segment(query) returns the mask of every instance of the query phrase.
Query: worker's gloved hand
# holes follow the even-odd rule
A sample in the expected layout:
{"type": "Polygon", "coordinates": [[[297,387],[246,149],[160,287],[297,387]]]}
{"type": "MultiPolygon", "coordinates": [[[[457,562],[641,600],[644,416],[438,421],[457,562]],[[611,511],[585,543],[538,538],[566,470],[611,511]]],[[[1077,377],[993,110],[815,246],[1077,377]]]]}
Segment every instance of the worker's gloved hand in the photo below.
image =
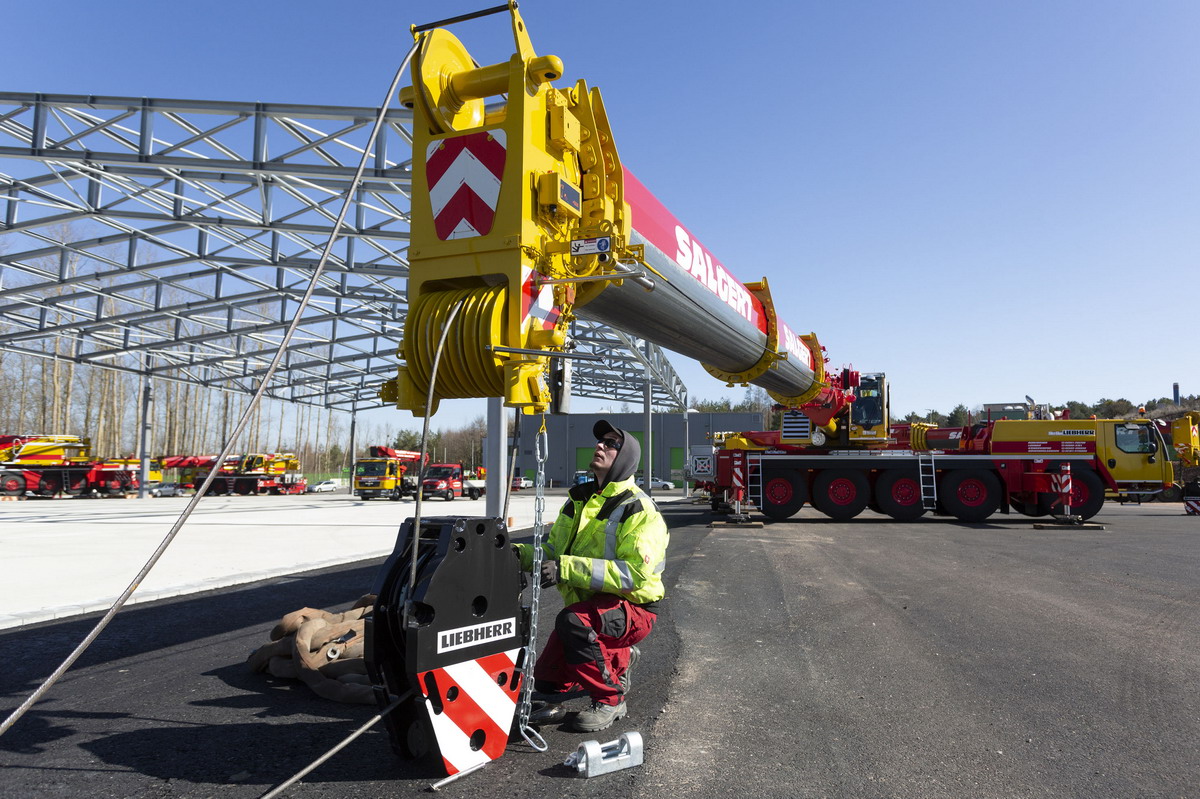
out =
{"type": "Polygon", "coordinates": [[[559,563],[555,560],[544,560],[541,565],[541,588],[548,588],[559,583],[559,563]]]}

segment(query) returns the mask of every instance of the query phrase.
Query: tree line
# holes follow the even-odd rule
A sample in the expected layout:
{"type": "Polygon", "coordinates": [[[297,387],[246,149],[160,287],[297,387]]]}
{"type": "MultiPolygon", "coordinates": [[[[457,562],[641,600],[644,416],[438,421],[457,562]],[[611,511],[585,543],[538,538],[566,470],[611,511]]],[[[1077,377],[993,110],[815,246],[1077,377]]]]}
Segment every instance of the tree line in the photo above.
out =
{"type": "MultiPolygon", "coordinates": [[[[142,380],[139,375],[60,360],[0,350],[0,398],[0,435],[72,435],[89,440],[91,459],[137,458],[140,448],[142,380]]],[[[370,445],[390,444],[402,449],[419,449],[420,435],[393,425],[359,422],[354,433],[357,453],[350,451],[351,417],[345,412],[264,397],[235,441],[234,453],[295,453],[309,479],[344,476],[357,456],[366,456],[370,445]]],[[[152,457],[218,454],[250,402],[249,394],[152,378],[147,453],[152,457]]],[[[486,423],[482,415],[457,428],[431,431],[429,446],[431,458],[480,466],[486,423]]],[[[60,341],[45,344],[47,354],[66,355],[60,341]]]]}

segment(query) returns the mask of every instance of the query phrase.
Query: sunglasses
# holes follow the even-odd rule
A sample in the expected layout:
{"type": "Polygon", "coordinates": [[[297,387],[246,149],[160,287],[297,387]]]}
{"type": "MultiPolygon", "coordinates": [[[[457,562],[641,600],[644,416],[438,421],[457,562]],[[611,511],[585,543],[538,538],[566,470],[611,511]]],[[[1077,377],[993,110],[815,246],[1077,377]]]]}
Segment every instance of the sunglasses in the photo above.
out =
{"type": "Polygon", "coordinates": [[[618,451],[622,448],[623,442],[618,440],[602,438],[597,441],[597,444],[605,448],[618,451]]]}

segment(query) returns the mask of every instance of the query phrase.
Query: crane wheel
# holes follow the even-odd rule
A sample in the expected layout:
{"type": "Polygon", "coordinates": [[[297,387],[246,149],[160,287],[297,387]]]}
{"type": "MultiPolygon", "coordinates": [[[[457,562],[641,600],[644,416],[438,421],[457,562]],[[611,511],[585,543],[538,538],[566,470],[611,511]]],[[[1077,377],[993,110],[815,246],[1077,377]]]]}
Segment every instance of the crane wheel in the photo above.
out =
{"type": "MultiPolygon", "coordinates": [[[[1097,514],[1104,504],[1104,483],[1093,470],[1073,465],[1072,472],[1071,513],[1085,520],[1097,514]]],[[[1057,494],[1043,493],[1038,496],[1038,509],[1047,513],[1061,513],[1063,509],[1057,494]]],[[[1051,464],[1046,471],[1058,471],[1058,464],[1051,464]]]]}
{"type": "Polygon", "coordinates": [[[87,487],[87,479],[85,474],[67,472],[65,476],[64,487],[65,493],[70,496],[77,496],[83,493],[87,487]]]}
{"type": "Polygon", "coordinates": [[[16,496],[22,494],[25,488],[25,480],[23,474],[8,472],[0,472],[0,494],[11,496],[16,496]]]}
{"type": "Polygon", "coordinates": [[[926,513],[923,503],[918,472],[902,469],[883,470],[876,481],[874,498],[880,512],[898,521],[911,521],[919,518],[926,513]]]}
{"type": "Polygon", "coordinates": [[[47,475],[40,479],[38,484],[37,493],[42,496],[55,496],[61,491],[63,483],[61,477],[57,475],[47,475]]]}
{"type": "Polygon", "coordinates": [[[939,497],[946,510],[961,521],[971,523],[982,522],[999,509],[1001,500],[1001,487],[999,479],[990,471],[983,469],[964,469],[948,471],[944,474],[939,485],[939,497]]]}
{"type": "Polygon", "coordinates": [[[870,498],[870,486],[867,477],[863,472],[853,469],[828,469],[820,472],[813,482],[812,503],[816,509],[835,521],[847,521],[857,516],[865,509],[870,498]]]}
{"type": "Polygon", "coordinates": [[[775,471],[765,471],[762,480],[762,496],[755,498],[755,503],[764,515],[775,521],[783,521],[791,517],[802,508],[807,496],[805,473],[791,469],[775,471]]]}

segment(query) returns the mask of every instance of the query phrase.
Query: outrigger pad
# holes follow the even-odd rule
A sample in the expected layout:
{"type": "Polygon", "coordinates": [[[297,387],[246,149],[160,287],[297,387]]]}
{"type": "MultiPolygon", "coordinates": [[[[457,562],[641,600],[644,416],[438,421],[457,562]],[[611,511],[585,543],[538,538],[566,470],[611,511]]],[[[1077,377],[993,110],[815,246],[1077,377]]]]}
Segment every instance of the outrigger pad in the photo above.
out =
{"type": "Polygon", "coordinates": [[[448,776],[499,757],[505,750],[520,693],[520,654],[528,639],[529,611],[521,605],[522,582],[518,559],[514,555],[506,526],[497,518],[440,517],[421,520],[415,589],[410,591],[412,519],[406,521],[375,585],[376,603],[365,625],[365,660],[381,710],[411,689],[413,696],[385,717],[393,750],[401,757],[416,758],[438,751],[448,776]]]}

